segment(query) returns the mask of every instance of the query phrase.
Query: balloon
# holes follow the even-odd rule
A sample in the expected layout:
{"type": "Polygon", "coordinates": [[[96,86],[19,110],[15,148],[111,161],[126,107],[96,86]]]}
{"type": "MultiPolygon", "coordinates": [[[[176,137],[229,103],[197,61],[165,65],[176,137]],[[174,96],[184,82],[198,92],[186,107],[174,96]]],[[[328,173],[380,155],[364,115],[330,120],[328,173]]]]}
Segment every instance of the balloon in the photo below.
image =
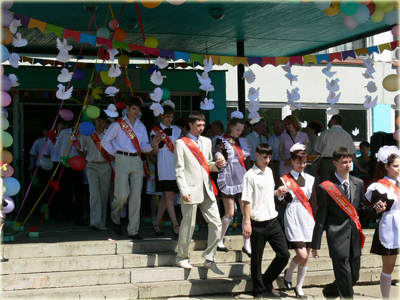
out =
{"type": "Polygon", "coordinates": [[[79,130],[82,135],[89,136],[93,134],[95,130],[95,128],[93,124],[90,122],[86,121],[79,124],[79,130]]]}
{"type": "Polygon", "coordinates": [[[179,5],[183,4],[186,0],[167,0],[167,2],[169,2],[171,4],[175,5],[179,5]]]}
{"type": "Polygon", "coordinates": [[[329,8],[331,4],[331,1],[314,1],[314,4],[321,10],[325,10],[329,8]]]}
{"type": "Polygon", "coordinates": [[[6,92],[5,91],[1,91],[1,107],[6,107],[11,104],[12,99],[11,101],[11,96],[6,92]]]}
{"type": "Polygon", "coordinates": [[[0,65],[0,76],[4,75],[4,69],[3,65],[0,65]]]}
{"type": "MultiPolygon", "coordinates": [[[[399,25],[395,25],[397,26],[394,26],[391,30],[392,35],[395,36],[399,36],[399,25]]],[[[397,59],[399,59],[398,56],[397,59]]]]}
{"type": "Polygon", "coordinates": [[[399,76],[395,74],[391,74],[391,75],[386,76],[383,80],[382,84],[384,88],[388,91],[393,92],[398,91],[400,88],[399,80],[399,76]]]}
{"type": "Polygon", "coordinates": [[[358,7],[356,13],[353,15],[352,16],[356,22],[357,21],[359,23],[364,23],[369,20],[370,15],[369,10],[367,6],[363,4],[358,4],[358,7]]]}
{"type": "Polygon", "coordinates": [[[9,56],[9,52],[7,48],[3,45],[1,45],[1,51],[0,49],[1,55],[1,63],[2,63],[8,60],[9,56]]]}
{"type": "Polygon", "coordinates": [[[96,67],[95,66],[97,72],[106,71],[108,71],[108,67],[107,65],[103,63],[104,64],[97,64],[96,67]]]}
{"type": "Polygon", "coordinates": [[[378,7],[385,7],[387,4],[389,0],[374,0],[375,5],[378,7]]]}
{"type": "Polygon", "coordinates": [[[4,108],[2,106],[1,111],[1,116],[5,118],[8,118],[8,111],[4,108]]]}
{"type": "Polygon", "coordinates": [[[340,2],[336,1],[333,1],[329,8],[328,7],[325,11],[324,9],[324,13],[330,16],[336,15],[340,10],[340,2]]]}
{"type": "Polygon", "coordinates": [[[101,71],[100,74],[101,80],[102,80],[104,84],[108,85],[112,85],[116,80],[116,77],[109,77],[108,72],[109,71],[101,71]]]}
{"type": "Polygon", "coordinates": [[[1,7],[2,9],[6,9],[6,10],[11,8],[13,5],[13,1],[11,0],[7,1],[1,1],[1,7]]]}
{"type": "Polygon", "coordinates": [[[9,120],[8,122],[7,118],[2,117],[1,120],[1,127],[3,130],[7,130],[9,126],[9,120]]]}
{"type": "Polygon", "coordinates": [[[348,2],[341,2],[340,5],[340,10],[343,15],[348,16],[352,16],[357,11],[358,7],[358,3],[350,1],[346,1],[348,2]]]}
{"type": "Polygon", "coordinates": [[[3,182],[6,187],[6,190],[5,195],[9,196],[13,196],[17,194],[20,190],[20,184],[18,180],[13,177],[8,177],[10,178],[3,178],[3,182]]]}
{"type": "MultiPolygon", "coordinates": [[[[400,101],[400,94],[396,95],[394,99],[394,103],[397,105],[399,105],[400,101]]],[[[399,119],[400,120],[399,116],[396,120],[399,119]]],[[[396,125],[400,126],[399,124],[396,125]]]]}
{"type": "Polygon", "coordinates": [[[367,6],[368,5],[370,4],[371,0],[364,0],[366,1],[361,1],[359,2],[367,6]]]}
{"type": "Polygon", "coordinates": [[[6,195],[4,195],[3,198],[6,203],[7,201],[7,206],[3,207],[2,209],[2,213],[6,213],[5,214],[9,213],[13,211],[15,207],[14,201],[9,197],[6,195]]]}
{"type": "Polygon", "coordinates": [[[162,2],[162,0],[141,0],[142,5],[147,8],[151,9],[156,7],[159,6],[162,2]]]}
{"type": "Polygon", "coordinates": [[[126,33],[123,29],[119,28],[116,28],[114,32],[114,36],[113,36],[115,40],[122,42],[126,37],[126,33]]]}
{"type": "Polygon", "coordinates": [[[12,153],[8,151],[3,149],[1,152],[1,161],[4,163],[10,164],[13,160],[13,157],[12,153]]]}
{"type": "Polygon", "coordinates": [[[394,9],[395,10],[389,11],[391,12],[386,12],[383,19],[386,24],[388,25],[392,25],[396,23],[398,19],[398,11],[394,9]]]}
{"type": "Polygon", "coordinates": [[[13,138],[8,132],[4,131],[2,131],[1,134],[1,142],[3,147],[10,147],[13,143],[13,138]]]}
{"type": "Polygon", "coordinates": [[[114,30],[119,27],[119,22],[117,20],[113,19],[111,21],[110,19],[109,25],[110,29],[114,30]]]}
{"type": "Polygon", "coordinates": [[[2,29],[3,27],[4,34],[2,38],[2,42],[0,42],[4,45],[7,45],[11,43],[13,40],[13,36],[9,29],[8,28],[3,26],[2,29]]]}
{"type": "Polygon", "coordinates": [[[41,157],[43,158],[40,161],[40,167],[41,165],[42,169],[47,170],[51,170],[53,167],[53,161],[50,159],[45,157],[41,157]]]}
{"type": "Polygon", "coordinates": [[[395,130],[393,134],[393,138],[397,141],[399,141],[400,139],[400,130],[398,129],[396,130],[395,130]]]}
{"type": "Polygon", "coordinates": [[[82,70],[78,70],[80,69],[76,70],[75,70],[73,74],[73,79],[75,79],[77,81],[82,81],[84,79],[85,75],[84,71],[82,70]]]}
{"type": "Polygon", "coordinates": [[[346,28],[350,30],[351,30],[357,27],[358,23],[354,19],[352,16],[345,16],[343,21],[346,28]]]}
{"type": "Polygon", "coordinates": [[[4,75],[0,78],[2,79],[1,82],[2,83],[1,88],[2,91],[7,91],[11,89],[12,85],[11,81],[8,76],[4,75]]]}
{"type": "Polygon", "coordinates": [[[118,58],[118,61],[120,65],[120,66],[125,67],[129,65],[129,57],[127,55],[123,54],[124,55],[120,55],[118,58]]]}
{"type": "Polygon", "coordinates": [[[170,98],[170,91],[168,89],[164,88],[162,88],[163,91],[162,100],[166,100],[170,98]]]}
{"type": "Polygon", "coordinates": [[[97,37],[108,39],[109,37],[109,30],[107,28],[103,27],[101,28],[99,28],[97,32],[97,37]]]}
{"type": "Polygon", "coordinates": [[[96,119],[100,114],[100,110],[97,106],[89,105],[86,110],[87,116],[92,119],[96,119]]]}
{"type": "Polygon", "coordinates": [[[73,112],[71,110],[65,109],[61,109],[59,113],[62,119],[66,120],[64,121],[69,121],[73,120],[74,116],[73,112]]]}
{"type": "Polygon", "coordinates": [[[395,9],[400,10],[400,3],[398,1],[394,1],[393,4],[394,4],[394,8],[397,8],[395,9]]]}
{"type": "Polygon", "coordinates": [[[147,38],[146,37],[145,44],[146,47],[155,48],[158,46],[158,40],[154,37],[151,36],[147,38]]]}
{"type": "Polygon", "coordinates": [[[375,11],[376,9],[376,5],[372,2],[370,2],[367,6],[369,10],[371,16],[375,11]]]}
{"type": "Polygon", "coordinates": [[[389,1],[386,6],[383,7],[384,12],[390,12],[392,11],[394,7],[394,3],[391,1],[389,1]]]}
{"type": "Polygon", "coordinates": [[[9,26],[12,22],[14,18],[14,15],[9,11],[5,9],[2,9],[1,12],[1,20],[2,26],[9,26]]]}
{"type": "Polygon", "coordinates": [[[73,170],[80,171],[84,169],[86,165],[86,162],[84,158],[80,156],[74,156],[68,160],[68,163],[73,170]]]}
{"type": "Polygon", "coordinates": [[[374,22],[378,22],[382,21],[382,18],[383,20],[385,14],[382,8],[378,7],[375,10],[375,11],[371,16],[372,21],[374,22]]]}
{"type": "Polygon", "coordinates": [[[4,169],[0,168],[0,176],[6,178],[10,177],[14,174],[14,170],[12,166],[11,165],[7,165],[6,168],[6,170],[2,170],[4,169]]]}
{"type": "Polygon", "coordinates": [[[122,110],[126,107],[126,105],[124,101],[120,101],[116,103],[116,108],[122,110]]]}

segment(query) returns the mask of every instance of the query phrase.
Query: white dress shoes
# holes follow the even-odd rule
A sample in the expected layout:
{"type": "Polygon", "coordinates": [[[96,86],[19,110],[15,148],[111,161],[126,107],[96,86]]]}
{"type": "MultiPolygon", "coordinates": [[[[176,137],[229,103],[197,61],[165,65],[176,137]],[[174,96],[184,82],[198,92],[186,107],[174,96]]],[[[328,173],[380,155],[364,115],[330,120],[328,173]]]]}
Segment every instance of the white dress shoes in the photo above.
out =
{"type": "Polygon", "coordinates": [[[204,263],[204,268],[208,269],[219,275],[224,275],[225,273],[220,270],[217,266],[215,262],[213,261],[206,260],[204,263]]]}
{"type": "Polygon", "coordinates": [[[181,268],[187,269],[191,269],[194,267],[186,260],[183,260],[176,262],[176,265],[181,268]]]}

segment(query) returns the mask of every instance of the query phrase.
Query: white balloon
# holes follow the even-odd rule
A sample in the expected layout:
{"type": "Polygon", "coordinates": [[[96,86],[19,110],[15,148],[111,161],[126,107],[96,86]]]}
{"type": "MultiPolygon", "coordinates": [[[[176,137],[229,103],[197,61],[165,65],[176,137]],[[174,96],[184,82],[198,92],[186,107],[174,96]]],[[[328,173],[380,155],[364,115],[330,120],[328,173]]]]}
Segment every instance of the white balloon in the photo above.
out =
{"type": "Polygon", "coordinates": [[[7,201],[7,206],[3,207],[2,209],[2,213],[9,213],[13,211],[15,207],[14,201],[9,197],[5,195],[4,194],[3,198],[6,203],[7,201]]]}
{"type": "Polygon", "coordinates": [[[2,130],[7,130],[9,126],[9,122],[5,117],[1,117],[1,126],[2,130]]]}
{"type": "Polygon", "coordinates": [[[4,9],[10,9],[13,5],[13,1],[11,0],[7,1],[2,1],[1,4],[1,8],[4,9]]]}
{"type": "Polygon", "coordinates": [[[394,103],[398,106],[400,101],[400,94],[399,94],[397,95],[396,95],[394,99],[394,103]]]}
{"type": "Polygon", "coordinates": [[[352,15],[353,18],[359,23],[364,23],[369,20],[370,14],[369,10],[367,6],[361,3],[359,3],[358,6],[358,8],[355,14],[352,15]]]}
{"type": "Polygon", "coordinates": [[[317,7],[321,10],[324,10],[330,7],[332,1],[316,1],[314,2],[317,7]]]}
{"type": "Polygon", "coordinates": [[[1,20],[2,26],[4,26],[8,27],[12,22],[14,18],[14,16],[10,11],[2,9],[1,12],[1,20]]]}

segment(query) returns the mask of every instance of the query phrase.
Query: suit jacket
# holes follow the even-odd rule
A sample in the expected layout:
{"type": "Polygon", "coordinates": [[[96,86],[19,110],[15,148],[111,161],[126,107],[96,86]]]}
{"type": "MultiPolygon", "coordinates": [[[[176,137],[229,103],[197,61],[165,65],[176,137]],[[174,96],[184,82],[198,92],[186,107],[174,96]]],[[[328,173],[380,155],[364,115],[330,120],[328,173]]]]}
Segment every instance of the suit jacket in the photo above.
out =
{"type": "MultiPolygon", "coordinates": [[[[330,257],[338,259],[349,258],[351,249],[354,258],[361,257],[361,235],[355,224],[350,218],[336,203],[320,184],[317,189],[318,201],[318,209],[316,217],[316,221],[313,233],[312,246],[313,249],[320,249],[322,234],[325,229],[326,233],[330,257]]],[[[365,205],[364,190],[364,186],[363,181],[355,177],[349,175],[350,191],[351,195],[349,200],[357,211],[359,217],[364,217],[370,213],[370,209],[365,205]]],[[[345,195],[340,183],[336,176],[331,176],[330,181],[345,195]]]]}
{"type": "MultiPolygon", "coordinates": [[[[205,170],[200,164],[194,155],[181,139],[175,141],[175,145],[174,158],[176,179],[178,187],[180,191],[179,200],[179,204],[196,204],[204,202],[204,189],[210,199],[216,200],[211,182],[209,176],[205,170]],[[187,195],[191,194],[191,203],[183,201],[183,196],[187,195]]],[[[210,139],[205,137],[200,136],[200,141],[201,145],[200,149],[208,163],[210,172],[218,172],[218,169],[213,161],[212,152],[212,143],[210,139]]]]}

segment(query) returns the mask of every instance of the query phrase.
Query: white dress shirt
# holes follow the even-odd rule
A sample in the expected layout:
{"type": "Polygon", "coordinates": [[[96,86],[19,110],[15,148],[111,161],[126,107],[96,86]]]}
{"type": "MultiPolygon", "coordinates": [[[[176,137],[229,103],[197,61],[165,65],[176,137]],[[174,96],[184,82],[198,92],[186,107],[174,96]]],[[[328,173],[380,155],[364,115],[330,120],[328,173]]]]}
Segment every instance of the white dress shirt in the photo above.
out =
{"type": "Polygon", "coordinates": [[[278,216],[278,214],[275,208],[274,195],[274,187],[275,185],[273,175],[271,169],[267,167],[264,173],[259,169],[255,163],[252,168],[248,170],[244,176],[243,183],[242,201],[250,202],[251,209],[250,214],[250,218],[255,221],[259,221],[260,222],[270,220],[278,216]]]}
{"type": "MultiPolygon", "coordinates": [[[[36,167],[39,163],[40,158],[43,150],[46,144],[47,140],[46,138],[42,138],[38,139],[34,142],[32,147],[30,150],[30,154],[35,155],[37,155],[38,158],[35,161],[35,165],[36,167]]],[[[50,140],[49,143],[52,143],[50,140]]]]}
{"type": "MultiPolygon", "coordinates": [[[[82,151],[86,150],[86,161],[91,162],[103,162],[107,160],[101,155],[101,154],[91,137],[92,136],[82,136],[80,141],[81,145],[81,149],[80,150],[82,151]]],[[[95,134],[97,134],[100,140],[102,140],[107,130],[104,128],[103,132],[99,135],[95,130],[95,134]]]]}
{"type": "Polygon", "coordinates": [[[261,140],[263,143],[268,143],[268,139],[264,136],[260,136],[257,132],[253,131],[244,138],[247,140],[248,147],[251,149],[251,153],[250,157],[251,161],[257,161],[256,152],[256,147],[260,144],[261,140]]]}
{"type": "Polygon", "coordinates": [[[268,143],[272,148],[273,149],[272,160],[275,160],[280,161],[281,159],[279,155],[280,137],[281,136],[277,136],[274,134],[269,138],[268,143]]]}
{"type": "MultiPolygon", "coordinates": [[[[68,129],[66,129],[62,130],[58,137],[57,141],[55,145],[55,150],[58,151],[60,158],[63,156],[77,156],[78,154],[76,150],[76,147],[72,145],[72,141],[71,139],[73,127],[68,129]]],[[[80,137],[78,137],[78,140],[80,140],[80,137]]]]}
{"type": "MultiPolygon", "coordinates": [[[[60,160],[60,156],[59,152],[55,150],[55,145],[50,139],[49,142],[44,152],[45,155],[50,155],[50,159],[54,162],[59,162],[60,160]]],[[[57,138],[58,140],[58,137],[57,138]]]]}
{"type": "Polygon", "coordinates": [[[321,153],[321,157],[332,157],[334,150],[339,147],[344,147],[348,149],[353,155],[356,151],[353,140],[349,133],[346,132],[341,126],[337,125],[333,125],[331,128],[322,132],[319,138],[316,142],[315,147],[315,152],[321,153]]]}
{"type": "MultiPolygon", "coordinates": [[[[117,151],[120,151],[132,153],[137,153],[137,149],[133,145],[131,141],[126,134],[122,129],[118,122],[113,122],[109,127],[105,135],[101,141],[102,146],[109,154],[116,155],[117,151]]],[[[143,123],[137,118],[133,127],[128,118],[126,116],[122,118],[126,122],[134,132],[139,142],[142,153],[146,153],[151,151],[153,149],[149,143],[149,141],[146,129],[143,123]]]]}

